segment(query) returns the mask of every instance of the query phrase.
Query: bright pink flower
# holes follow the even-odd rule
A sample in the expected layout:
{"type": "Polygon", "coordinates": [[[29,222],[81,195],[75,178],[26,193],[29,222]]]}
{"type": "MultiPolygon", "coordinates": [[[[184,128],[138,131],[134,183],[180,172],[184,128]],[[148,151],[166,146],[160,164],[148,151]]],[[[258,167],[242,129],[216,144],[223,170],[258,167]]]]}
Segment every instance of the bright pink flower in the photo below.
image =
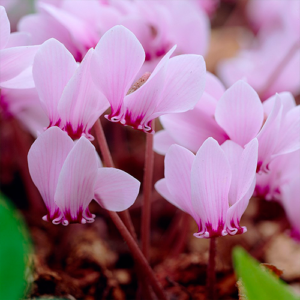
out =
{"type": "Polygon", "coordinates": [[[133,1],[129,0],[115,1],[102,1],[96,0],[82,1],[64,0],[60,1],[38,0],[37,5],[37,14],[25,16],[19,24],[19,29],[31,33],[36,43],[42,43],[50,38],[54,38],[62,42],[73,55],[77,61],[81,61],[88,50],[96,45],[102,35],[115,25],[123,25],[132,31],[142,43],[146,53],[146,59],[147,71],[152,71],[162,56],[167,53],[174,44],[178,44],[178,54],[184,53],[205,54],[207,50],[210,32],[210,26],[208,18],[204,12],[191,1],[182,2],[165,0],[157,1],[133,1]],[[197,32],[198,38],[194,38],[193,32],[197,32]]]}
{"type": "Polygon", "coordinates": [[[193,108],[202,95],[204,89],[205,73],[205,63],[202,56],[196,55],[181,55],[169,59],[175,48],[174,47],[165,55],[151,74],[145,74],[141,80],[143,85],[131,93],[127,94],[135,79],[145,59],[145,53],[142,46],[132,32],[122,26],[115,26],[102,37],[95,49],[91,69],[95,83],[102,93],[105,95],[111,106],[111,114],[105,117],[114,122],[119,122],[124,125],[128,125],[140,130],[147,132],[152,132],[151,124],[152,120],[164,114],[182,112],[193,108]]]}
{"type": "Polygon", "coordinates": [[[285,210],[287,216],[292,226],[291,235],[297,242],[300,242],[300,220],[299,216],[300,210],[300,203],[299,199],[300,191],[300,176],[299,171],[298,169],[298,174],[290,182],[282,187],[282,196],[281,203],[283,206],[285,210]]]}
{"type": "Polygon", "coordinates": [[[272,97],[262,104],[256,92],[250,85],[243,81],[238,81],[226,91],[219,101],[216,110],[215,117],[217,122],[225,131],[231,140],[243,146],[250,142],[253,138],[257,137],[259,143],[258,158],[258,170],[266,171],[270,162],[277,156],[296,151],[300,148],[300,138],[299,134],[300,128],[300,113],[299,115],[300,106],[296,106],[293,98],[290,93],[282,93],[272,97]]]}
{"type": "Polygon", "coordinates": [[[206,75],[205,89],[202,96],[194,108],[194,109],[186,112],[175,114],[167,114],[160,117],[160,121],[164,129],[156,133],[154,137],[154,148],[157,153],[165,155],[169,147],[173,144],[178,144],[196,153],[200,147],[207,138],[212,137],[220,143],[221,145],[228,137],[225,132],[217,123],[214,116],[216,107],[219,99],[225,91],[225,89],[221,82],[215,76],[208,72],[206,75]]]}
{"type": "Polygon", "coordinates": [[[282,201],[282,190],[285,185],[289,185],[293,181],[295,177],[299,176],[300,170],[300,150],[294,152],[279,156],[274,159],[270,164],[268,173],[257,173],[256,181],[255,196],[263,198],[266,200],[271,200],[282,201]]]}
{"type": "Polygon", "coordinates": [[[240,227],[240,219],[246,208],[255,186],[255,178],[257,159],[257,153],[258,143],[256,139],[252,140],[244,149],[237,144],[231,141],[226,141],[221,148],[215,139],[209,138],[203,144],[195,155],[183,147],[176,145],[172,145],[168,151],[165,158],[165,178],[157,182],[155,187],[158,192],[170,202],[193,217],[197,223],[199,230],[193,235],[198,238],[208,238],[218,236],[241,234],[246,231],[246,227],[240,227]]]}
{"type": "Polygon", "coordinates": [[[85,137],[81,137],[78,141],[74,142],[67,134],[57,127],[53,127],[48,129],[38,137],[30,149],[28,157],[29,170],[33,181],[40,192],[47,208],[48,214],[42,218],[47,221],[51,221],[55,224],[61,223],[64,225],[74,222],[84,223],[89,222],[93,222],[95,216],[90,213],[88,206],[92,199],[95,199],[103,208],[114,211],[120,211],[126,209],[133,204],[138,194],[140,183],[135,179],[123,171],[112,168],[103,168],[99,167],[98,158],[94,147],[85,137]]]}
{"type": "Polygon", "coordinates": [[[41,102],[49,118],[50,122],[49,127],[54,126],[58,126],[67,132],[71,137],[76,139],[83,135],[92,140],[93,138],[90,134],[91,128],[99,117],[109,106],[106,100],[96,88],[90,76],[90,65],[93,49],[89,50],[81,64],[77,64],[74,58],[71,54],[61,43],[54,39],[50,39],[41,46],[35,57],[33,67],[33,76],[38,94],[41,102]]]}

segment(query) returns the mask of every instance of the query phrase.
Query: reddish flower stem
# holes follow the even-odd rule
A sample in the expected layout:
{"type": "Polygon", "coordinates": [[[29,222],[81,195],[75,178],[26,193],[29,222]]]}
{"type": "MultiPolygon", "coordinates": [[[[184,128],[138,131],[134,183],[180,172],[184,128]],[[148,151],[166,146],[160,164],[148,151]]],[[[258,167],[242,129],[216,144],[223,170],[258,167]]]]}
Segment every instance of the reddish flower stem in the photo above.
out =
{"type": "Polygon", "coordinates": [[[168,300],[167,299],[162,288],[155,277],[155,275],[153,271],[149,265],[146,259],[139,248],[135,241],[122,221],[118,215],[118,214],[114,212],[108,211],[109,214],[112,220],[118,229],[123,238],[126,242],[133,256],[138,263],[140,268],[143,272],[145,277],[147,277],[158,299],[164,300],[168,300]]]}
{"type": "MultiPolygon", "coordinates": [[[[141,231],[142,251],[147,260],[149,260],[150,234],[151,210],[151,201],[153,181],[153,170],[154,160],[153,143],[153,139],[154,135],[149,132],[146,136],[145,165],[143,183],[143,197],[142,216],[141,231]]],[[[154,129],[154,121],[152,124],[153,131],[154,129]]]]}
{"type": "MultiPolygon", "coordinates": [[[[101,152],[103,157],[104,163],[106,167],[114,167],[114,164],[109,149],[103,129],[99,118],[95,123],[94,125],[95,133],[101,152]]],[[[136,240],[138,239],[137,238],[135,230],[128,210],[125,210],[119,213],[120,216],[131,234],[134,238],[136,240]]]]}
{"type": "Polygon", "coordinates": [[[266,82],[264,86],[259,93],[260,97],[262,98],[264,97],[266,93],[278,77],[282,72],[288,62],[289,62],[299,49],[300,47],[300,40],[297,40],[290,49],[284,57],[279,63],[275,69],[274,72],[271,73],[271,75],[266,82]]]}
{"type": "Polygon", "coordinates": [[[216,292],[215,287],[216,279],[215,268],[216,262],[215,264],[216,248],[216,239],[215,237],[210,239],[209,258],[207,270],[207,279],[206,284],[207,290],[206,299],[209,300],[216,300],[216,292]]]}

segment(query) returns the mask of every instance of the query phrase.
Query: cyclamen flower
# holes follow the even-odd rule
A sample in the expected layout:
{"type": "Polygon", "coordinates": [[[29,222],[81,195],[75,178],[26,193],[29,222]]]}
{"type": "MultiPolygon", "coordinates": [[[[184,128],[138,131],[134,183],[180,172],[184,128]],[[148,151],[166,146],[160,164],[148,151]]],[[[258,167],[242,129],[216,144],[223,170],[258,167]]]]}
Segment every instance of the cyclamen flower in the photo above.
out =
{"type": "Polygon", "coordinates": [[[162,59],[151,74],[145,74],[138,82],[136,86],[132,86],[145,58],[145,53],[142,46],[135,36],[129,30],[122,26],[115,26],[104,35],[96,46],[91,66],[92,75],[95,83],[101,92],[105,95],[111,106],[111,114],[105,117],[114,122],[119,122],[124,125],[129,125],[136,129],[146,132],[152,132],[151,124],[152,120],[164,114],[182,112],[193,108],[203,93],[205,81],[205,63],[202,56],[196,55],[181,55],[169,59],[176,47],[173,47],[162,59]],[[132,88],[128,94],[131,85],[132,88]]]}
{"type": "Polygon", "coordinates": [[[28,157],[29,170],[33,181],[41,194],[48,211],[47,215],[42,218],[46,221],[51,221],[55,224],[62,223],[64,226],[74,222],[85,223],[94,221],[95,216],[90,213],[88,206],[93,198],[104,208],[113,211],[119,211],[124,210],[133,204],[138,194],[140,183],[135,179],[123,171],[112,168],[105,168],[99,167],[99,163],[96,152],[94,147],[85,137],[81,137],[77,142],[73,142],[67,134],[57,127],[53,127],[48,129],[38,137],[29,150],[28,157]]]}
{"type": "Polygon", "coordinates": [[[5,10],[4,7],[0,6],[0,60],[1,64],[0,81],[0,110],[4,117],[9,118],[12,116],[19,120],[22,124],[25,127],[34,135],[46,125],[47,119],[39,102],[37,94],[34,87],[34,82],[32,76],[32,66],[34,57],[40,46],[30,46],[30,34],[23,32],[10,33],[10,23],[5,10]]]}
{"type": "Polygon", "coordinates": [[[193,235],[198,238],[208,238],[220,236],[240,234],[245,232],[246,228],[240,226],[240,219],[246,208],[254,189],[257,159],[257,154],[258,144],[257,139],[253,139],[244,149],[237,144],[231,141],[227,141],[221,146],[213,139],[209,137],[203,144],[197,152],[196,156],[188,150],[178,145],[172,145],[168,151],[165,158],[165,178],[157,182],[155,186],[156,190],[166,199],[171,203],[192,216],[198,225],[198,232],[193,235]]]}
{"type": "Polygon", "coordinates": [[[258,173],[256,179],[255,196],[260,197],[266,200],[275,200],[281,202],[282,198],[282,191],[285,186],[290,185],[293,180],[300,174],[300,150],[294,152],[279,156],[274,159],[270,164],[268,173],[258,173]]]}
{"type": "Polygon", "coordinates": [[[142,44],[147,54],[147,65],[148,71],[152,71],[159,60],[174,44],[178,44],[178,53],[192,53],[205,55],[208,46],[210,31],[210,26],[208,18],[201,8],[194,5],[194,1],[185,1],[184,3],[165,0],[157,1],[133,1],[129,0],[115,1],[104,1],[94,0],[84,1],[62,0],[58,1],[50,0],[37,0],[36,5],[37,14],[25,16],[19,23],[19,30],[30,32],[36,43],[41,44],[50,38],[54,38],[62,42],[73,55],[77,61],[81,61],[89,49],[95,46],[103,34],[115,25],[123,25],[132,31],[138,38],[142,44]],[[194,38],[193,32],[197,32],[197,39],[194,38]]]}
{"type": "Polygon", "coordinates": [[[204,93],[194,108],[186,112],[175,114],[167,114],[160,117],[159,119],[164,129],[156,133],[154,137],[154,150],[161,155],[165,155],[169,147],[173,144],[178,144],[196,153],[200,147],[207,138],[212,137],[221,144],[229,138],[225,132],[217,123],[214,116],[218,101],[225,92],[225,88],[218,78],[207,71],[206,77],[204,93]]]}
{"type": "Polygon", "coordinates": [[[91,58],[94,49],[90,49],[80,65],[77,64],[73,56],[61,43],[54,39],[50,39],[41,46],[35,57],[33,67],[33,77],[40,100],[50,121],[49,127],[53,126],[57,126],[66,131],[72,138],[76,139],[83,135],[92,141],[93,138],[90,133],[91,128],[100,116],[109,106],[105,98],[96,88],[91,78],[90,71],[91,58]]]}

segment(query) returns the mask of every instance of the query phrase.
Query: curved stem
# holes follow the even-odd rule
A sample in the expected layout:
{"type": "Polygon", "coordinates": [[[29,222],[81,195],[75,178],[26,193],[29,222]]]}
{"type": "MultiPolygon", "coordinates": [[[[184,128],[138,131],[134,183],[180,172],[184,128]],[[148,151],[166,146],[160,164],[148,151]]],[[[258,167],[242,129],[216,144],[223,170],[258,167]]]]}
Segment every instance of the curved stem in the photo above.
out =
{"type": "Polygon", "coordinates": [[[207,280],[206,284],[207,290],[207,294],[206,299],[209,300],[215,300],[216,298],[215,284],[216,282],[215,266],[216,246],[216,239],[215,237],[210,239],[209,258],[207,272],[207,280]]]}
{"type": "MultiPolygon", "coordinates": [[[[99,118],[95,123],[94,125],[95,133],[103,158],[104,163],[106,167],[114,167],[114,165],[109,148],[107,142],[101,123],[99,118]]],[[[136,241],[138,239],[137,238],[135,230],[128,210],[127,209],[118,213],[121,217],[126,226],[136,241]]]]}
{"type": "Polygon", "coordinates": [[[155,275],[141,251],[135,241],[122,221],[119,217],[115,212],[108,211],[109,215],[121,234],[123,238],[126,242],[133,256],[138,263],[140,268],[144,274],[145,277],[147,277],[158,299],[167,300],[162,288],[158,282],[155,277],[155,275]]]}
{"type": "MultiPolygon", "coordinates": [[[[149,260],[150,234],[151,210],[151,201],[153,177],[154,151],[153,153],[153,139],[154,135],[149,132],[146,136],[145,166],[143,182],[143,197],[142,216],[141,231],[142,251],[147,260],[149,260]]],[[[154,123],[153,121],[152,129],[154,130],[154,123]]]]}

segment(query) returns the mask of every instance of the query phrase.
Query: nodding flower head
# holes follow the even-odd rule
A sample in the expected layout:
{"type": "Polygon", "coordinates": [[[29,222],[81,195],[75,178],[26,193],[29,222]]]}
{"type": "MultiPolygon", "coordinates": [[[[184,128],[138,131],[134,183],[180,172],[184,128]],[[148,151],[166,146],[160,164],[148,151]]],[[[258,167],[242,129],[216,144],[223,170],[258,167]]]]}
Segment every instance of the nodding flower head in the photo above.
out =
{"type": "Polygon", "coordinates": [[[221,147],[213,138],[208,138],[199,149],[196,156],[188,150],[180,146],[176,145],[171,146],[166,155],[165,160],[165,178],[157,182],[155,186],[158,192],[171,203],[192,216],[198,225],[198,232],[193,235],[198,238],[208,238],[220,236],[240,234],[245,232],[246,228],[240,226],[240,219],[247,206],[254,189],[257,159],[257,154],[258,144],[257,139],[253,139],[244,149],[237,144],[231,141],[226,141],[221,147]]]}

